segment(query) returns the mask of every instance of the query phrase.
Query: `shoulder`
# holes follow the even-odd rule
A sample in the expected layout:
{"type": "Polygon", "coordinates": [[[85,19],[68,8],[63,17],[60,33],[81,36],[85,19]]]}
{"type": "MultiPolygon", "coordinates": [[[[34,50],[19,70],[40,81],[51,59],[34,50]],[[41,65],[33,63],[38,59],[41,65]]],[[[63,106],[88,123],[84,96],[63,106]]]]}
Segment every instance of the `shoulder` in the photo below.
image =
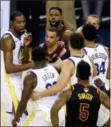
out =
{"type": "Polygon", "coordinates": [[[6,33],[2,36],[2,39],[13,39],[11,35],[12,34],[6,33]]]}
{"type": "Polygon", "coordinates": [[[28,71],[25,76],[23,82],[23,83],[25,87],[29,87],[34,86],[34,89],[37,83],[37,77],[35,73],[31,71],[28,71]]]}
{"type": "Polygon", "coordinates": [[[32,71],[27,71],[24,77],[25,77],[24,80],[30,80],[31,81],[36,79],[37,81],[37,75],[32,71]]]}
{"type": "Polygon", "coordinates": [[[60,68],[66,68],[70,70],[74,70],[75,66],[75,64],[73,63],[74,62],[69,59],[67,59],[63,61],[61,66],[63,66],[60,68]]]}

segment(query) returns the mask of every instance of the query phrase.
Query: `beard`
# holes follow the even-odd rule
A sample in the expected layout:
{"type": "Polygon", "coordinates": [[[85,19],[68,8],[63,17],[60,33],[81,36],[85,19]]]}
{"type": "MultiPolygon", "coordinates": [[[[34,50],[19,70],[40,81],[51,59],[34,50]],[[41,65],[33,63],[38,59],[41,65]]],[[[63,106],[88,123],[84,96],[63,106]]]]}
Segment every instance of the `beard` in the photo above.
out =
{"type": "Polygon", "coordinates": [[[50,20],[49,22],[51,27],[58,27],[60,25],[61,21],[57,21],[53,24],[50,20]]]}

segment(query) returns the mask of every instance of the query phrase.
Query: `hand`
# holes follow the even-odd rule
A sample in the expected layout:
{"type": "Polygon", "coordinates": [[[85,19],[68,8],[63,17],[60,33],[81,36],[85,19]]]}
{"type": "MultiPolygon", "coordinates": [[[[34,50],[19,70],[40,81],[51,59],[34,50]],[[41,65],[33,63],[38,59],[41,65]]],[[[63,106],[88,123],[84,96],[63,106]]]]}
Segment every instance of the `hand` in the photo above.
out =
{"type": "Polygon", "coordinates": [[[24,46],[29,46],[32,41],[32,35],[30,33],[26,33],[24,39],[24,46]]]}
{"type": "Polygon", "coordinates": [[[12,125],[13,127],[17,127],[17,122],[14,118],[12,121],[12,125]]]}
{"type": "Polygon", "coordinates": [[[100,88],[103,86],[105,86],[105,84],[102,80],[98,78],[98,80],[97,78],[94,82],[97,87],[100,88]]]}

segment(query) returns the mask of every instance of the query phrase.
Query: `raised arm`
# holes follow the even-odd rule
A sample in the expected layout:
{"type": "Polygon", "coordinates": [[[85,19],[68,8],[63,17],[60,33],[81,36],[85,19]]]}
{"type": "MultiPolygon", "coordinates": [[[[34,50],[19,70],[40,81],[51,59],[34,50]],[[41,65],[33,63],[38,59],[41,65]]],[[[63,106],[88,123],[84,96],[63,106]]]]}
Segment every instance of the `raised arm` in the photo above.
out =
{"type": "Polygon", "coordinates": [[[37,93],[33,93],[32,95],[32,99],[35,100],[39,98],[50,96],[59,92],[64,88],[65,88],[65,87],[69,81],[75,70],[74,65],[71,61],[67,60],[65,60],[62,64],[62,66],[60,76],[57,84],[50,88],[44,91],[37,93]]]}
{"type": "Polygon", "coordinates": [[[28,63],[29,61],[29,46],[32,41],[32,35],[27,33],[27,34],[24,38],[24,42],[23,55],[23,63],[28,63]]]}
{"type": "Polygon", "coordinates": [[[24,82],[23,83],[24,87],[22,92],[22,96],[19,104],[16,112],[14,120],[12,122],[13,125],[16,125],[16,122],[19,122],[20,118],[25,110],[29,99],[30,99],[32,92],[35,87],[37,83],[37,78],[35,74],[30,74],[32,73],[28,74],[24,79],[24,82]]]}
{"type": "Polygon", "coordinates": [[[59,111],[66,102],[70,97],[72,92],[71,91],[69,88],[68,90],[64,91],[60,94],[59,98],[54,104],[51,109],[51,113],[50,111],[51,115],[51,120],[52,124],[54,127],[58,127],[59,126],[59,122],[58,113],[59,111]]]}
{"type": "Polygon", "coordinates": [[[22,65],[17,65],[13,64],[13,49],[15,48],[15,44],[12,37],[8,34],[5,34],[2,39],[2,48],[4,55],[5,68],[7,73],[14,73],[29,69],[29,68],[33,67],[33,63],[22,65]]]}

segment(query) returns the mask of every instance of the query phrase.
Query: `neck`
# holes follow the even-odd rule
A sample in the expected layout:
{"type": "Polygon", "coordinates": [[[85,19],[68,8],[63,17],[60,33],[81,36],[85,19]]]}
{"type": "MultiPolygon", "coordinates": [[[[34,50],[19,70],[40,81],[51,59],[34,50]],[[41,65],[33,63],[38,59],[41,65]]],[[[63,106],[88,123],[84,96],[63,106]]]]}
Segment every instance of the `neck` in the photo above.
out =
{"type": "Polygon", "coordinates": [[[96,45],[97,44],[93,41],[89,41],[85,40],[85,46],[87,46],[92,47],[96,45]]]}
{"type": "Polygon", "coordinates": [[[78,56],[80,56],[84,54],[84,53],[83,49],[78,50],[74,49],[71,49],[71,55],[78,56]]]}
{"type": "Polygon", "coordinates": [[[78,79],[78,83],[85,86],[89,86],[89,80],[84,80],[78,79]]]}
{"type": "Polygon", "coordinates": [[[21,35],[12,28],[10,30],[13,34],[15,37],[20,38],[21,35]]]}
{"type": "Polygon", "coordinates": [[[35,64],[34,69],[37,69],[45,67],[47,65],[46,62],[47,61],[42,61],[44,62],[36,62],[35,61],[34,66],[35,64]]]}
{"type": "Polygon", "coordinates": [[[53,53],[57,48],[58,47],[58,43],[56,43],[50,47],[48,47],[48,51],[49,53],[53,53]]]}

